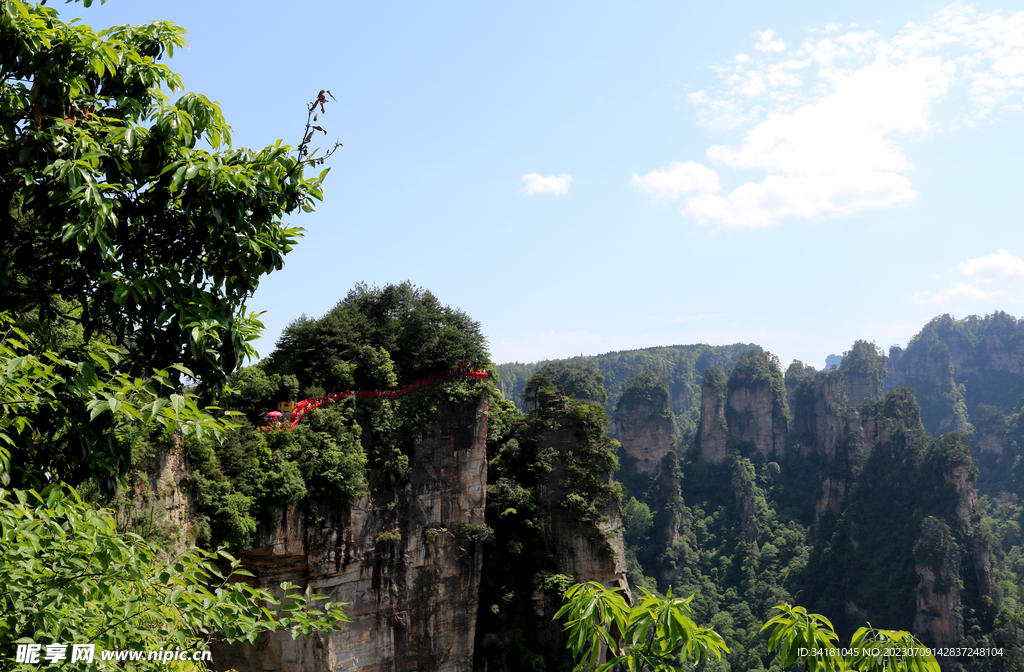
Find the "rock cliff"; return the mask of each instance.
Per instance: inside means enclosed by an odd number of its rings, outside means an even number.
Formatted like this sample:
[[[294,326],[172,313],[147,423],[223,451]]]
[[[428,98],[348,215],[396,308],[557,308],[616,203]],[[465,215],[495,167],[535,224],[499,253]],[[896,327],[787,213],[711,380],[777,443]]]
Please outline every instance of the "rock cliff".
[[[651,475],[657,470],[662,460],[672,449],[672,417],[661,404],[640,401],[631,403],[621,404],[616,413],[617,437],[622,447],[623,466],[627,465],[638,474]]]
[[[190,473],[183,437],[175,433],[166,444],[159,449],[146,461],[145,469],[132,474],[131,505],[120,510],[117,515],[119,524],[157,542],[165,554],[170,557],[184,552],[196,542],[193,524],[195,509],[194,496],[187,484]]]
[[[576,490],[569,485],[571,479],[567,473],[568,463],[563,456],[580,454],[580,436],[571,420],[564,415],[559,415],[538,439],[538,445],[554,449],[558,457],[553,468],[538,485],[538,499],[541,509],[540,519],[544,541],[559,573],[571,576],[577,581],[595,581],[610,587],[618,587],[628,592],[621,521],[618,502],[610,501],[602,505],[596,518],[581,517],[578,511],[572,509],[570,495]],[[599,475],[607,482],[611,480],[612,474],[607,472]]]
[[[723,464],[727,455],[728,429],[725,410],[727,388],[725,375],[716,367],[706,369],[702,390],[700,421],[697,441],[701,458],[712,464]]]
[[[767,459],[771,459],[785,454],[786,441],[788,434],[788,423],[782,405],[773,397],[771,389],[764,385],[748,384],[746,380],[739,379],[730,391],[726,408],[726,417],[729,430],[729,439],[738,446],[748,446],[759,455]]]
[[[707,369],[702,390],[701,413],[697,442],[701,457],[711,464],[723,464],[730,450],[745,455],[756,454],[769,460],[784,456],[789,432],[786,389],[776,360],[762,350],[754,350],[742,355],[726,385],[723,373],[715,367]]]
[[[628,591],[618,487],[611,479],[616,466],[615,443],[606,437],[607,417],[602,406],[578,399],[569,399],[552,390],[538,393],[531,412],[506,435],[492,444],[491,480],[488,497],[488,514],[495,522],[495,551],[485,559],[484,585],[477,629],[476,668],[497,672],[517,670],[544,664],[547,669],[572,669],[561,624],[551,620],[561,604],[561,595],[571,583],[593,581]]]
[[[484,528],[488,399],[484,398],[454,405],[441,403],[426,425],[410,456],[408,482],[402,490],[374,492],[341,509],[328,502],[314,502],[305,511],[294,506],[282,513],[278,526],[263,530],[254,548],[240,554],[259,584],[270,588],[288,580],[345,603],[354,622],[332,635],[295,641],[286,632],[266,636],[256,645],[220,646],[213,654],[218,668],[251,671],[275,669],[318,671],[392,672],[437,670],[470,671],[472,664]]]

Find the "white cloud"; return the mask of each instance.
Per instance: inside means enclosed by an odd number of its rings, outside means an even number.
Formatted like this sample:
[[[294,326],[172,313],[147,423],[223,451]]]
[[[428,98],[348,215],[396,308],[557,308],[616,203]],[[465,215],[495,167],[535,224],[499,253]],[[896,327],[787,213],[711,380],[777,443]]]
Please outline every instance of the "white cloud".
[[[909,299],[912,303],[919,304],[939,305],[951,303],[978,302],[989,303],[1002,294],[1001,290],[984,290],[964,282],[956,282],[950,287],[935,293],[928,292],[912,295]]]
[[[658,198],[666,198],[674,201],[681,195],[686,195],[695,193],[704,194],[714,193],[722,190],[718,175],[714,170],[695,162],[673,163],[665,169],[652,171],[642,177],[635,173],[632,178],[633,184],[637,186]]]
[[[568,193],[572,178],[570,175],[563,173],[557,176],[544,176],[537,173],[531,173],[522,175],[522,180],[527,183],[523,191],[524,195],[531,195],[545,193],[549,193],[559,195],[563,195]]]
[[[1024,260],[1001,249],[991,255],[968,260],[959,264],[960,271],[974,282],[983,285],[983,287],[966,282],[955,282],[948,288],[935,292],[924,292],[908,297],[911,302],[916,304],[981,303],[989,303],[999,297],[1007,295],[1009,291],[1024,281]],[[1011,296],[1019,295],[1018,291]]]
[[[890,39],[872,30],[828,24],[824,29],[791,50],[772,29],[760,33],[755,55],[715,68],[721,75],[720,91],[691,93],[690,101],[699,112],[702,125],[712,131],[746,129],[740,143],[711,146],[706,153],[712,168],[689,160],[633,179],[635,184],[657,196],[683,197],[682,212],[698,221],[730,227],[755,227],[775,225],[786,219],[814,219],[846,216],[908,204],[918,197],[907,175],[915,168],[907,155],[907,145],[941,131],[976,122],[997,113],[1011,114],[1024,92],[1024,11],[1005,16],[998,12],[979,14],[966,5],[955,4],[920,24],[909,23]],[[728,186],[732,171],[761,172],[761,178]],[[947,100],[967,102],[951,114],[937,115],[936,108]],[[669,187],[668,183],[686,185],[688,189]]]
[[[996,253],[989,256],[969,260],[960,264],[959,267],[962,272],[978,281],[985,283],[990,283],[1001,281],[1020,282],[1024,281],[1024,260],[1011,254],[1005,250],[1000,249]]]
[[[760,36],[760,40],[755,46],[756,49],[765,52],[781,52],[786,50],[786,47],[783,41],[779,40],[773,40],[777,35],[774,31],[769,29],[764,31]]]
[[[735,61],[739,63],[744,63],[749,62],[751,56],[742,53],[735,56]]]

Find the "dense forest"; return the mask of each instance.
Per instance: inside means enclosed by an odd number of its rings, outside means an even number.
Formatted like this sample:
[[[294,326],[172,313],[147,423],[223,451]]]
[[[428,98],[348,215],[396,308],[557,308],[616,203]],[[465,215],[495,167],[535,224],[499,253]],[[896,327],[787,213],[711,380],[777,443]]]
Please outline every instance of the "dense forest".
[[[857,341],[832,370],[819,372],[797,360],[783,371],[777,359],[755,346],[655,348],[532,365],[499,365],[503,388],[514,394],[531,371],[565,382],[565,394],[598,402],[611,410],[618,429],[626,550],[631,584],[695,595],[697,621],[711,623],[728,641],[732,655],[706,669],[770,669],[773,664],[759,629],[775,604],[800,603],[827,615],[845,635],[866,622],[915,631],[932,645],[956,642],[978,646],[1001,646],[1013,654],[1001,659],[965,658],[955,663],[966,669],[1022,670],[1021,648],[1024,644],[1024,540],[1021,536],[1024,460],[1020,358],[1024,322],[998,313],[959,321],[945,315],[931,321],[907,345],[884,354],[870,342]],[[644,435],[661,441],[661,461],[651,466]]]

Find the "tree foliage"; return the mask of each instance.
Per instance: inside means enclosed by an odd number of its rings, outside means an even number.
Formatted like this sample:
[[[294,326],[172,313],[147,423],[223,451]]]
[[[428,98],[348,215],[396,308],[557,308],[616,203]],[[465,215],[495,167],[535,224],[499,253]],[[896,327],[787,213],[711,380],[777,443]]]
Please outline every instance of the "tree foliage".
[[[87,342],[93,334],[103,334],[127,350],[126,363],[143,370],[152,362],[183,362],[208,386],[216,384],[248,354],[261,324],[243,308],[262,276],[281,267],[301,230],[286,227],[280,218],[299,209],[310,209],[321,196],[321,178],[303,178],[303,162],[280,143],[258,150],[230,149],[230,130],[218,106],[201,94],[183,92],[173,104],[165,93],[181,92],[181,79],[158,60],[185,46],[184,30],[164,21],[97,32],[82,24],[63,24],[54,9],[5,0],[0,15],[0,42],[7,45],[0,56],[0,163],[3,236],[0,240],[0,310],[38,311],[43,318],[63,314],[54,297],[70,298],[78,303],[73,318],[84,326]]]
[[[809,613],[802,607],[785,604],[774,608],[780,612],[761,627],[762,631],[770,629],[769,650],[778,650],[782,666],[787,668],[802,661],[806,671],[814,672],[940,672],[940,668],[930,650],[908,632],[861,627],[853,634],[849,646],[842,647],[830,621],[822,615]]]
[[[327,314],[316,320],[303,317],[291,323],[284,331],[267,365],[268,372],[296,375],[302,384],[342,389],[350,386],[373,389],[408,383],[446,369],[465,359],[484,365],[490,360],[479,324],[462,311],[442,304],[431,292],[405,282],[380,288],[359,284]]]
[[[61,22],[55,9],[14,0],[0,2],[0,211],[0,314],[24,326],[21,343],[33,356],[6,352],[4,404],[19,406],[5,434],[20,468],[68,480],[120,474],[126,464],[123,438],[117,427],[123,416],[158,414],[167,402],[178,417],[190,404],[183,394],[163,402],[153,390],[189,378],[212,391],[248,356],[263,325],[244,306],[264,275],[279,268],[302,230],[288,227],[281,218],[298,210],[310,210],[320,197],[324,173],[306,179],[303,167],[321,159],[306,155],[307,135],[296,154],[280,142],[260,150],[230,147],[230,130],[218,106],[201,94],[182,92],[180,77],[159,61],[185,45],[184,30],[164,21],[97,31],[82,24]],[[79,328],[77,339],[54,339],[48,325],[69,323]],[[136,387],[135,400],[120,392],[128,385]],[[322,91],[313,106],[327,102]]]
[[[643,405],[650,408],[652,416],[664,417],[669,419],[673,418],[670,392],[667,378],[663,374],[651,369],[646,369],[632,375],[623,385],[615,407],[617,415],[627,408]]]
[[[555,393],[604,406],[607,402],[607,394],[604,387],[604,378],[596,366],[590,363],[574,361],[559,361],[544,366],[532,377],[523,392],[525,400],[533,399],[539,394],[550,394]]]
[[[180,393],[167,370],[153,368],[146,378],[132,377],[118,370],[122,350],[99,341],[80,351],[88,358],[77,362],[46,349],[40,354],[32,336],[17,328],[9,315],[0,312],[0,475],[3,485],[63,480],[74,483],[92,476],[104,490],[111,493],[130,464],[130,442],[141,424],[160,422],[170,431],[180,430],[191,437],[222,433],[229,426],[198,406],[196,395]],[[177,370],[187,375],[191,372],[177,364]]]
[[[260,633],[287,627],[294,637],[335,630],[349,620],[339,603],[314,604],[326,597],[296,590],[294,585],[284,584],[284,602],[269,591],[242,582],[249,575],[231,555],[195,549],[169,561],[159,561],[155,549],[133,534],[119,535],[111,512],[94,510],[73,492],[56,485],[42,491],[0,490],[0,537],[5,551],[0,562],[0,646],[6,658],[13,653],[16,641],[40,644],[94,644],[99,649],[163,650],[170,644],[186,650],[205,650],[212,641],[255,643]],[[3,669],[32,670],[61,668],[43,662],[42,666],[5,662]],[[127,666],[136,670],[164,668],[161,662],[144,661]],[[100,653],[87,669],[100,669]]]
[[[619,588],[608,589],[596,581],[574,585],[564,593],[565,603],[555,615],[555,620],[566,616],[565,629],[569,634],[568,647],[587,669],[596,668],[596,672],[622,668],[631,672],[681,670],[683,661],[700,662],[730,652],[722,637],[712,629],[698,626],[693,622],[689,605],[693,598],[672,597],[671,588],[664,598],[660,598],[641,588],[643,596],[633,607],[628,605]],[[599,665],[603,653],[608,657]]]

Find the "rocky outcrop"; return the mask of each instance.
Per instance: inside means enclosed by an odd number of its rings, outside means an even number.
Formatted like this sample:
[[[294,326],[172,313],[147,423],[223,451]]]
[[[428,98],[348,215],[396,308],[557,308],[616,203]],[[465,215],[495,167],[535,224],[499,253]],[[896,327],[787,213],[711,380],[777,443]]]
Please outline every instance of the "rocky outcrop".
[[[739,512],[740,526],[743,532],[744,540],[749,544],[756,544],[758,535],[753,475],[740,473],[744,466],[737,465],[733,480],[734,493],[737,499],[737,508]]]
[[[953,361],[948,345],[939,340],[913,342],[906,351],[896,347],[890,349],[890,364],[884,387],[889,390],[901,385],[912,388],[921,406],[922,421],[931,434],[937,435],[952,431],[968,433],[968,418],[962,389],[957,385]]]
[[[544,541],[559,573],[573,577],[577,581],[596,581],[608,587],[619,587],[628,592],[621,516],[617,502],[606,503],[595,520],[587,519],[566,505],[570,490],[567,486],[567,465],[562,456],[582,454],[580,443],[584,439],[574,426],[574,422],[564,413],[554,413],[548,428],[538,437],[538,446],[554,449],[557,459],[552,470],[538,483],[537,498],[542,512],[540,518]],[[592,474],[599,480],[609,482],[614,474],[609,472]]]
[[[171,435],[170,441],[159,446],[146,465],[146,473],[139,472],[132,475],[131,499],[132,505],[117,511],[118,524],[133,530],[158,544],[163,554],[169,557],[175,556],[189,549],[195,542],[193,523],[195,516],[195,499],[192,491],[187,485],[190,475],[190,470],[182,434]]]
[[[486,474],[487,397],[455,405],[441,404],[411,451],[408,482],[402,490],[372,493],[344,508],[320,501],[305,511],[293,507],[284,512],[276,528],[263,530],[255,548],[240,554],[260,585],[271,588],[287,580],[344,603],[353,623],[330,635],[294,641],[286,631],[262,637],[258,645],[219,646],[213,653],[218,668],[243,672],[282,669],[322,672],[348,669],[357,672],[397,672],[421,670],[471,671],[482,552]]]
[[[983,456],[989,456],[998,459],[1002,457],[1004,450],[1004,436],[1007,428],[1005,415],[993,406],[992,411],[984,417],[975,419],[975,434],[972,442],[977,452]]]
[[[920,578],[917,594],[917,608],[914,620],[914,631],[934,646],[938,647],[955,645],[963,636],[963,626],[961,612],[961,587],[959,577],[961,560],[952,531],[945,523],[934,517],[928,516],[922,524],[921,536],[915,548],[916,570]]]
[[[654,491],[655,512],[653,538],[660,547],[671,548],[679,537],[679,527],[682,520],[683,501],[681,495],[681,473],[678,463],[678,459],[674,451],[670,451],[663,457],[655,484]]]
[[[737,445],[750,445],[755,452],[768,459],[785,454],[785,446],[788,435],[788,422],[781,404],[773,396],[772,391],[767,385],[739,384],[731,385],[726,411],[726,417],[729,429],[729,440]]]
[[[610,588],[621,588],[631,600],[626,578],[626,563],[618,489],[611,481],[616,462],[613,442],[605,434],[607,427],[603,408],[585,401],[542,392],[537,394],[537,403],[514,440],[497,449],[493,475],[506,473],[491,484],[490,508],[503,518],[501,495],[518,489],[516,509],[505,509],[506,525],[498,525],[497,547],[485,560],[486,579],[478,629],[475,669],[496,672],[514,672],[529,667],[524,662],[543,659],[549,669],[571,669],[571,656],[567,653],[564,623],[552,620],[562,603],[563,592],[571,583],[596,581]],[[524,468],[537,475],[515,485],[512,478]]]
[[[697,442],[701,457],[711,464],[723,464],[730,449],[745,454],[757,454],[767,459],[784,456],[789,432],[785,388],[781,384],[778,390],[773,389],[771,381],[762,377],[755,378],[737,369],[727,383],[721,371],[714,367],[707,369],[702,389],[701,416]]]
[[[672,451],[672,417],[662,408],[652,403],[634,403],[621,406],[616,413],[617,438],[620,441],[624,467],[628,464],[636,473],[650,475],[656,471],[665,455]]]
[[[844,434],[844,419],[847,402],[843,375],[839,370],[819,374],[815,379],[813,425],[812,429],[815,443],[815,451],[829,457],[834,457]]]
[[[702,459],[712,464],[722,464],[727,457],[728,428],[725,411],[726,405],[726,380],[724,374],[716,367],[706,369],[702,390],[700,421],[697,441]]]
[[[816,522],[822,519],[825,515],[838,513],[847,491],[848,486],[845,479],[826,476],[822,478],[821,489],[821,493],[815,503],[815,514],[814,519]]]
[[[914,547],[915,567],[920,580],[917,592],[917,607],[914,623],[914,632],[935,647],[956,646],[964,636],[963,614],[965,601],[977,605],[992,604],[992,580],[991,551],[985,538],[977,510],[976,472],[968,454],[962,454],[959,459],[948,464],[942,471],[942,479],[956,495],[955,516],[944,520],[930,515],[922,521],[920,537]],[[944,669],[950,669],[956,660],[940,660]],[[943,437],[938,443],[946,442],[950,437]]]
[[[865,401],[869,399],[878,399],[882,394],[882,384],[869,375],[860,375],[848,373],[844,373],[844,386],[848,407],[853,409],[857,408]]]

